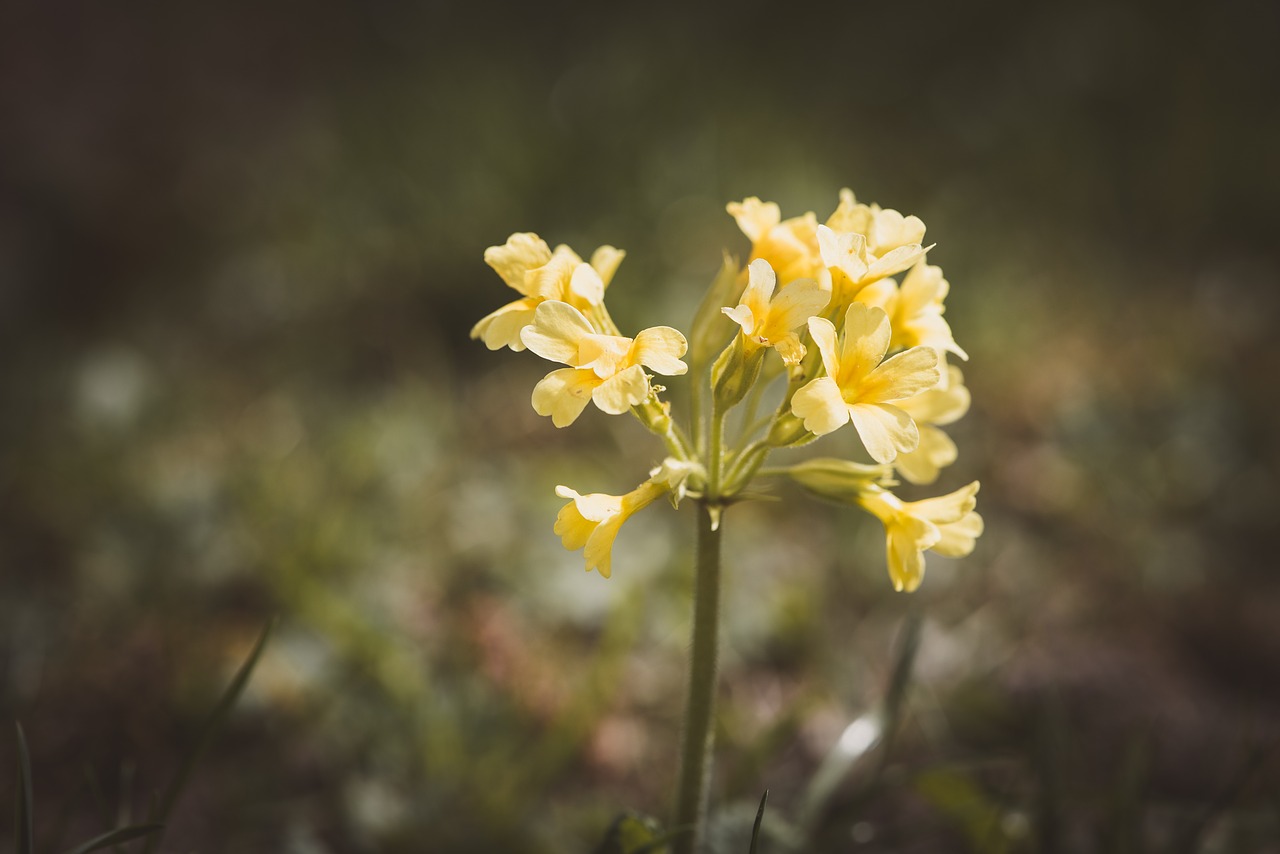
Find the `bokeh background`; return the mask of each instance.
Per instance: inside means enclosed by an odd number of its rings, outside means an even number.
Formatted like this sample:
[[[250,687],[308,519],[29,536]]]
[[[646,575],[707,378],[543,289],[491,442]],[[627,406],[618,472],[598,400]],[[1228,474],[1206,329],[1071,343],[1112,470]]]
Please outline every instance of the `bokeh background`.
[[[973,411],[952,430],[962,457],[931,493],[979,479],[987,533],[965,561],[933,558],[919,594],[892,593],[875,520],[782,490],[782,502],[737,508],[727,519],[726,632],[715,798],[722,816],[750,815],[767,787],[771,818],[795,820],[817,769],[849,723],[878,705],[913,624],[919,649],[893,740],[849,770],[814,824],[812,851],[1275,851],[1280,832],[1280,582],[1276,569],[1280,151],[1280,6],[1242,0],[1177,9],[1162,3],[735,4],[732,8],[459,2],[68,2],[0,6],[0,710],[23,722],[31,747],[41,850],[56,850],[141,813],[168,781],[265,621],[280,620],[246,695],[196,772],[164,840],[172,851],[590,851],[621,809],[667,815],[683,691],[692,512],[647,511],[623,529],[611,581],[588,575],[552,534],[555,483],[617,494],[639,482],[661,451],[634,422],[591,413],[563,432],[531,412],[527,394],[547,365],[467,340],[473,322],[511,297],[480,256],[519,229],[586,251],[607,242],[629,251],[609,297],[624,327],[686,324],[724,249],[748,251],[723,204],[752,194],[826,217],[840,189],[923,218],[952,288],[948,317],[967,352]],[[14,739],[1,736],[0,801],[12,803]]]

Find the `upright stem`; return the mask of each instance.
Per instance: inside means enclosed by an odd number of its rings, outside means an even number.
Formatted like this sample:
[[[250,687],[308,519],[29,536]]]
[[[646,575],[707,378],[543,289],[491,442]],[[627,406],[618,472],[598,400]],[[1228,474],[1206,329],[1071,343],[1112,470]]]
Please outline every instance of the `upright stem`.
[[[714,714],[717,680],[720,573],[720,532],[706,501],[699,501],[696,552],[695,596],[688,692],[682,740],[680,773],[678,783],[675,829],[686,831],[674,840],[674,854],[695,854],[701,845],[705,823],[714,732]]]

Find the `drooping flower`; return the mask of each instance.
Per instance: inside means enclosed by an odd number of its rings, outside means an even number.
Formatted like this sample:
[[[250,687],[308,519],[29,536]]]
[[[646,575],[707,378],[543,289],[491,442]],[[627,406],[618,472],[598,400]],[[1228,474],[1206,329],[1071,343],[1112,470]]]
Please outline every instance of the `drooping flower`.
[[[907,481],[917,484],[932,484],[939,477],[940,469],[953,463],[958,455],[956,444],[938,427],[955,422],[969,410],[970,394],[964,384],[961,370],[952,364],[946,371],[947,382],[897,404],[916,422],[920,437],[918,447],[913,451],[900,453],[893,464]]]
[[[906,411],[894,404],[935,386],[939,380],[936,352],[926,347],[915,347],[885,360],[891,334],[888,318],[881,309],[854,303],[846,311],[841,349],[837,353],[837,334],[834,325],[822,317],[811,318],[808,323],[811,335],[818,346],[827,375],[812,380],[797,391],[792,400],[792,412],[804,422],[805,429],[821,437],[852,421],[872,458],[882,464],[892,462],[899,453],[916,449],[919,439],[918,428]]]
[[[924,574],[924,551],[929,550],[948,557],[962,557],[972,552],[976,539],[983,532],[983,519],[974,511],[979,484],[975,481],[947,495],[913,502],[904,502],[890,492],[879,487],[870,487],[857,499],[857,503],[884,523],[886,535],[886,551],[889,574],[896,590],[912,592],[919,586]]]
[[[891,279],[884,279],[860,291],[856,298],[860,302],[881,307],[889,315],[892,331],[891,348],[896,349],[917,346],[928,346],[938,351],[940,360],[949,352],[967,360],[967,354],[955,341],[950,326],[943,316],[945,310],[944,301],[949,291],[949,283],[943,276],[941,268],[919,260],[908,272],[900,287]],[[943,383],[949,381],[944,372]]]
[[[750,263],[748,285],[736,307],[724,307],[721,311],[742,328],[744,339],[752,348],[774,347],[787,365],[796,365],[804,357],[805,349],[795,331],[826,306],[831,294],[813,279],[796,279],[783,286],[775,296],[774,292],[777,280],[773,269],[765,259],[756,259]]]
[[[515,351],[524,350],[521,331],[533,322],[533,314],[539,304],[550,299],[565,302],[584,312],[602,302],[605,290],[626,253],[611,246],[598,247],[588,265],[569,247],[561,245],[553,253],[541,238],[531,233],[515,233],[501,246],[489,247],[485,252],[485,261],[522,297],[498,309],[480,320],[471,331],[471,338],[481,338],[491,351],[507,347]]]
[[[522,331],[522,341],[531,351],[544,358],[571,366],[548,373],[535,387],[531,400],[538,414],[551,416],[555,426],[564,427],[576,420],[590,400],[605,413],[620,414],[648,399],[652,390],[644,367],[668,376],[685,374],[688,365],[679,360],[688,347],[682,334],[669,327],[655,327],[641,331],[635,338],[599,333],[579,310],[564,302],[549,300],[537,305],[531,324]]]
[[[585,568],[588,572],[594,569],[607,579],[611,574],[611,549],[621,525],[634,513],[651,503],[670,488],[667,484],[652,478],[624,496],[595,493],[583,495],[568,487],[561,485],[556,487],[556,495],[572,500],[559,511],[553,531],[561,537],[563,546],[570,551],[584,548]]]

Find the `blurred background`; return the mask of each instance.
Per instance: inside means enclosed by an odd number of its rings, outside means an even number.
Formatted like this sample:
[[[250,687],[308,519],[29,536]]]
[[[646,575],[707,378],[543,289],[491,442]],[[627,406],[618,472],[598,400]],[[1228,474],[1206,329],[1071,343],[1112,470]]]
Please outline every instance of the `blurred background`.
[[[919,594],[892,593],[876,520],[783,491],[784,502],[736,507],[726,522],[726,626],[715,795],[727,840],[769,788],[769,819],[799,820],[816,771],[849,724],[879,706],[913,636],[919,650],[891,740],[853,762],[810,823],[810,851],[1276,851],[1280,830],[1280,588],[1273,541],[1278,500],[1280,261],[1279,6],[1241,0],[1174,10],[1162,3],[737,4],[727,9],[556,3],[517,8],[460,2],[103,3],[74,1],[0,6],[0,710],[23,723],[32,751],[38,840],[50,851],[140,815],[169,779],[266,620],[280,621],[250,685],[171,817],[164,851],[590,851],[622,809],[667,816],[683,698],[693,511],[655,506],[623,529],[610,581],[588,574],[552,533],[556,484],[619,494],[639,482],[662,451],[636,423],[591,412],[565,431],[532,413],[527,396],[547,363],[468,340],[472,323],[513,296],[482,260],[483,249],[527,229],[586,254],[605,242],[628,250],[609,300],[623,328],[686,324],[724,249],[749,251],[723,204],[752,194],[826,217],[839,189],[922,218],[951,285],[948,318],[965,349],[974,409],[951,430],[962,455],[924,497],[979,479],[987,533],[963,562],[932,557]],[[13,802],[14,738],[0,735],[0,801]]]

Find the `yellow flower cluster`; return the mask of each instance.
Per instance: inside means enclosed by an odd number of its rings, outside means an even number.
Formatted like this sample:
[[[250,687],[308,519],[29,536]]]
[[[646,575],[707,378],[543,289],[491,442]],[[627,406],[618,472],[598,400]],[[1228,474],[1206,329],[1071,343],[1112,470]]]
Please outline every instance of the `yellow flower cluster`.
[[[567,549],[584,549],[587,569],[610,575],[612,543],[623,521],[668,492],[674,504],[687,493],[707,505],[713,520],[758,476],[787,475],[815,494],[862,508],[884,523],[890,575],[897,590],[915,590],[923,575],[925,550],[954,557],[970,553],[983,525],[974,509],[977,481],[942,497],[909,502],[894,496],[895,475],[914,484],[931,484],[957,457],[957,447],[941,428],[965,415],[971,400],[961,372],[947,357],[967,358],[943,315],[949,284],[938,267],[926,262],[925,227],[920,218],[857,202],[851,190],[841,190],[836,210],[822,223],[811,213],[783,220],[779,206],[753,197],[726,206],[753,247],[744,268],[730,262],[713,284],[691,330],[692,353],[683,334],[665,325],[622,336],[605,307],[604,296],[625,253],[610,246],[600,247],[587,263],[565,245],[552,250],[535,234],[519,233],[485,252],[485,260],[521,297],[483,318],[471,332],[492,349],[527,350],[566,367],[551,371],[532,391],[533,408],[559,428],[575,422],[590,402],[607,414],[633,413],[666,444],[668,458],[640,486],[625,495],[582,494],[562,485],[556,493],[569,500],[554,526]],[[856,431],[872,464],[821,458],[773,470],[762,465],[773,450],[807,444],[848,424]],[[650,373],[667,376],[692,375],[694,411],[688,425],[676,422]],[[781,377],[785,383],[781,404],[770,419],[752,419],[766,385]],[[737,417],[739,444],[726,443],[726,424],[733,410],[745,401]],[[767,350],[776,350],[778,362],[768,363]]]

